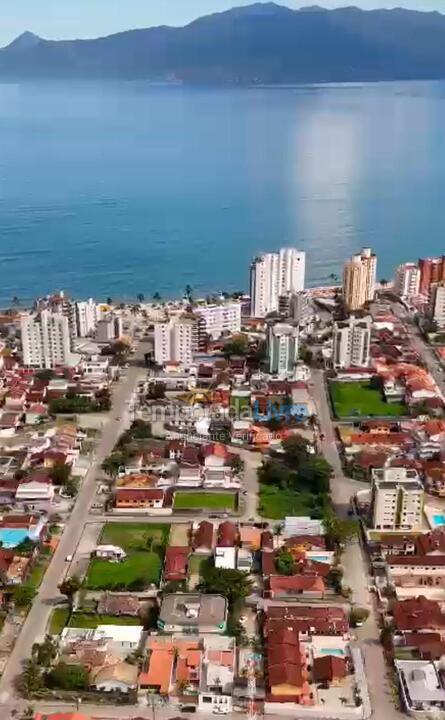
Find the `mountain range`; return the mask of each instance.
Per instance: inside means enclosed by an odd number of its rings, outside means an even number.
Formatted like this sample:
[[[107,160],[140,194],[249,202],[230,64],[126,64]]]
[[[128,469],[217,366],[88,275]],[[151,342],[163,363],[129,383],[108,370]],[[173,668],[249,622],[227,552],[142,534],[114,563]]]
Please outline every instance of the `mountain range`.
[[[235,85],[429,79],[445,78],[445,15],[435,12],[419,12],[402,9],[365,11],[355,7],[327,10],[317,6],[295,10],[271,3],[258,3],[199,18],[182,28],[163,26],[124,32],[91,40],[51,41],[26,32],[0,51],[0,80],[99,78],[146,79],[152,82],[177,82],[187,84],[214,84]]]

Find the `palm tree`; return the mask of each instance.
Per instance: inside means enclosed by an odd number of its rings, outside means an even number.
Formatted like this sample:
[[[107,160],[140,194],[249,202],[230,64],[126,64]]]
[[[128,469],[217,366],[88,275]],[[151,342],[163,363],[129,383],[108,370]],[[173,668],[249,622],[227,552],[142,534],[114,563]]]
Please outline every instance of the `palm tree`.
[[[18,306],[20,304],[20,300],[18,296],[13,296],[12,301],[12,305],[14,306]]]
[[[143,293],[138,293],[137,298],[138,302],[140,303],[144,302],[145,297]]]
[[[191,304],[192,300],[193,289],[192,286],[190,284],[187,284],[184,290],[184,298],[188,300]]]
[[[388,280],[384,278],[383,278],[379,281],[380,283],[380,284],[384,289],[388,284]]]
[[[327,277],[335,283],[339,281],[339,276],[334,273],[332,273]]]
[[[153,294],[152,298],[155,302],[159,302],[161,300],[161,296],[159,292],[157,291]]]

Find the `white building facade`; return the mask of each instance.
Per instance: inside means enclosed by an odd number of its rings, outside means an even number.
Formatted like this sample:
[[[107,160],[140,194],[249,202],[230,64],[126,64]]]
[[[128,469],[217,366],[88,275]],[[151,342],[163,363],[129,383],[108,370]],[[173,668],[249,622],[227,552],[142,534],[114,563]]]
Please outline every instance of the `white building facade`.
[[[231,302],[218,305],[209,305],[195,308],[194,312],[204,320],[205,324],[205,331],[214,341],[224,334],[231,334],[240,332],[241,328],[241,304],[238,302]]]
[[[161,365],[168,362],[178,362],[185,366],[191,365],[193,361],[193,355],[197,351],[199,342],[199,324],[197,318],[187,317],[173,317],[168,322],[155,324],[154,334],[155,350],[155,362]]]
[[[277,323],[268,327],[267,342],[267,347],[269,362],[269,373],[283,377],[290,375],[294,372],[295,365],[298,359],[299,347],[299,334],[298,327],[289,323]]]
[[[100,319],[101,314],[99,306],[91,298],[86,301],[79,301],[75,303],[75,307],[77,332],[77,337],[85,337],[95,332],[98,320]]]
[[[69,321],[65,315],[47,310],[43,310],[39,313],[22,314],[20,321],[23,353],[23,364],[28,367],[48,369],[69,364],[71,353],[71,343]]]
[[[305,277],[305,253],[293,248],[283,248],[277,253],[267,253],[255,259],[251,266],[250,284],[251,306],[251,315],[255,317],[265,317],[268,313],[278,310],[279,304],[279,296],[288,293],[300,292],[304,289]]]
[[[369,366],[370,355],[371,325],[372,321],[370,317],[359,319],[351,316],[348,320],[334,323],[333,332],[333,362],[334,368],[365,367]]]
[[[401,530],[408,531],[421,529],[422,524],[424,488],[415,470],[396,467],[389,467],[373,470],[372,479],[372,503],[371,508],[373,528],[377,530]]]
[[[396,293],[403,299],[407,300],[418,295],[419,294],[420,276],[420,269],[415,263],[409,262],[400,265],[396,268],[394,288]]]

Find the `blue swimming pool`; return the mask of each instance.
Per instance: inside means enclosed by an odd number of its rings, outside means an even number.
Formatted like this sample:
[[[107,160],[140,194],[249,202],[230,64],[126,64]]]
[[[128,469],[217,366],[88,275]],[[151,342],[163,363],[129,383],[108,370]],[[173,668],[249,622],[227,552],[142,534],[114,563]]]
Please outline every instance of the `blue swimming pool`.
[[[341,648],[321,648],[319,652],[324,655],[344,656],[344,650]]]
[[[0,530],[0,542],[3,548],[7,549],[15,547],[25,540],[28,536],[28,530],[21,528],[4,528]]]
[[[445,525],[445,515],[443,514],[434,514],[432,517],[433,522],[435,526],[440,526]]]
[[[312,556],[311,555],[310,560],[317,562],[324,563],[329,563],[329,557],[324,555],[318,555],[316,556]]]

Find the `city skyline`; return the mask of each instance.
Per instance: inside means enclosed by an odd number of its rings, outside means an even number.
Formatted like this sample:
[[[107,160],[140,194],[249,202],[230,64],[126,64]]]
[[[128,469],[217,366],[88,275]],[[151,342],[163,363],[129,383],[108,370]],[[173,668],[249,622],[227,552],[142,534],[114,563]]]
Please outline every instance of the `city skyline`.
[[[62,5],[56,0],[42,0],[37,4],[32,0],[17,0],[3,15],[0,30],[0,46],[7,45],[23,32],[28,31],[49,39],[66,39],[96,37],[106,35],[133,28],[147,27],[165,24],[170,25],[182,26],[203,15],[224,11],[234,6],[244,6],[252,4],[252,0],[190,0],[186,3],[182,0],[171,0],[167,3],[163,0],[126,0],[124,14],[122,10],[122,0],[79,0],[75,5],[66,3]],[[428,11],[440,11],[444,9],[443,0],[402,0],[399,4],[394,0],[357,0],[351,3],[334,0],[324,0],[320,4],[327,8],[341,7],[353,4],[364,9],[387,8],[402,6],[408,9]],[[295,9],[310,4],[295,0],[287,0],[281,4]]]

